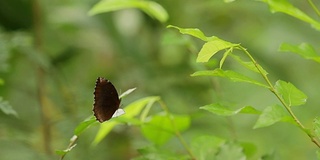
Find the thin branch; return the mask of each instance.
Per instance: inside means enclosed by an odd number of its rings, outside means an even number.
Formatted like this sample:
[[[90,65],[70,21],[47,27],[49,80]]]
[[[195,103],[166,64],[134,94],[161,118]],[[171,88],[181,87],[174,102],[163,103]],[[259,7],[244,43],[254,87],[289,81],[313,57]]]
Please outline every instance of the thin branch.
[[[77,139],[78,139],[78,136],[74,135],[70,140],[70,142],[66,150],[64,151],[68,151],[60,157],[60,160],[63,160],[66,155],[69,151],[75,147]]]
[[[171,115],[170,114],[168,109],[164,102],[160,100],[160,102],[159,100],[160,105],[166,113],[166,114],[168,117],[174,129],[175,133],[177,137],[188,153],[192,159],[192,160],[196,160],[196,159],[192,152],[187,144],[188,143],[184,140],[176,126],[176,125]]]
[[[316,139],[314,135],[313,135],[309,132],[308,132],[306,127],[302,124],[296,116],[291,109],[291,107],[286,103],[285,102],[281,96],[276,92],[276,90],[271,83],[266,74],[264,74],[257,62],[255,60],[246,49],[239,45],[238,47],[243,51],[246,53],[246,54],[254,64],[257,69],[260,73],[269,86],[270,91],[276,96],[285,108],[289,113],[291,116],[302,130],[310,137],[312,142],[315,143],[320,149],[320,144],[317,139]]]

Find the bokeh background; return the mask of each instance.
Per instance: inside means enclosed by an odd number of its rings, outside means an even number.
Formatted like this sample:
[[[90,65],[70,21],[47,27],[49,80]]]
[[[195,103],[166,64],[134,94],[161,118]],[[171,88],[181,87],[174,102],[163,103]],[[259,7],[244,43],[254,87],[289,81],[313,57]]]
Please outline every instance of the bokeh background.
[[[309,97],[306,105],[293,109],[301,121],[310,127],[314,117],[319,116],[319,64],[304,59],[291,53],[277,52],[281,42],[296,44],[306,42],[318,47],[320,33],[307,24],[291,17],[280,13],[272,14],[266,4],[256,1],[236,1],[232,3],[225,3],[221,0],[154,0],[167,10],[170,19],[165,23],[161,23],[135,8],[89,16],[88,11],[99,1],[95,0],[78,1],[64,0],[46,1],[38,1],[38,11],[36,20],[33,15],[33,6],[36,1],[16,0],[1,0],[0,7],[0,76],[5,82],[0,87],[0,96],[11,105],[18,115],[17,117],[0,112],[0,159],[6,160],[27,159],[59,159],[54,150],[66,148],[77,124],[92,114],[93,92],[96,78],[100,76],[105,77],[113,83],[120,93],[137,86],[137,90],[123,99],[122,104],[124,106],[138,99],[148,96],[160,96],[172,112],[178,114],[189,114],[192,119],[191,127],[182,134],[188,142],[200,135],[213,135],[224,138],[254,143],[258,150],[253,159],[267,153],[275,153],[277,159],[315,159],[316,147],[302,131],[292,125],[281,123],[265,128],[253,130],[252,128],[258,117],[250,115],[238,115],[230,118],[220,117],[198,109],[201,106],[220,101],[234,104],[238,107],[251,105],[261,110],[269,105],[278,103],[275,97],[267,90],[249,84],[233,83],[225,79],[206,77],[189,77],[196,71],[206,69],[208,65],[195,63],[196,55],[204,43],[196,39],[179,34],[177,30],[165,28],[169,24],[189,28],[199,28],[208,36],[214,35],[231,42],[238,43],[245,47],[268,72],[273,82],[279,79],[290,82],[306,93]],[[87,130],[79,140],[75,149],[67,155],[66,159],[91,160],[109,159],[118,160],[133,158],[138,155],[136,150],[149,144],[141,134],[138,127],[124,125],[116,127],[101,143],[94,147],[90,146],[99,127],[98,125]],[[292,0],[291,2],[310,15],[316,17],[309,5],[305,1]],[[183,152],[182,146],[173,138],[167,145],[178,151]],[[226,61],[226,68],[239,70],[238,65],[233,61]],[[210,66],[217,66],[218,61],[212,59]],[[42,28],[34,28],[38,22]],[[46,106],[40,107],[40,102]]]

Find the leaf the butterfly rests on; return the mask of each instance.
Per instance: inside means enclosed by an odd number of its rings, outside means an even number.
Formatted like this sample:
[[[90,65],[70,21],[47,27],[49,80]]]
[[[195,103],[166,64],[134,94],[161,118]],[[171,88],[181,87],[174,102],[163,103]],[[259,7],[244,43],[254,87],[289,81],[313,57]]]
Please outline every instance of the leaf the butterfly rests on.
[[[113,117],[116,117],[121,115],[125,113],[123,109],[119,109],[120,101],[118,94],[115,88],[112,83],[108,80],[104,78],[100,77],[98,77],[96,83],[94,94],[94,105],[93,109],[94,115],[99,122],[101,123],[110,119]]]

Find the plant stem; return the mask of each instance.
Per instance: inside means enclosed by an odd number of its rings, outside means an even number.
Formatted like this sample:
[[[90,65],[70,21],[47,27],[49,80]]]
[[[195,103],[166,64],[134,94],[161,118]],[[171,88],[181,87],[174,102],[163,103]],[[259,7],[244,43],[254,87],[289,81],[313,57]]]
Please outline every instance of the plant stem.
[[[301,129],[310,137],[312,142],[315,143],[320,149],[320,144],[317,139],[316,139],[314,135],[307,131],[307,129],[299,120],[295,115],[290,107],[276,91],[276,90],[271,83],[266,74],[265,75],[261,69],[261,68],[255,60],[251,55],[246,49],[239,45],[240,50],[244,51],[246,54],[254,64],[255,66],[269,86],[270,91],[278,98],[281,103],[289,113],[291,116],[295,121],[299,127]]]
[[[69,152],[76,144],[76,142],[78,138],[78,136],[74,135],[70,140],[70,142],[66,150]],[[67,153],[63,154],[60,158],[60,160],[63,160]]]
[[[50,155],[52,154],[51,143],[51,128],[49,123],[49,119],[45,113],[45,93],[46,95],[45,87],[45,83],[44,79],[45,77],[45,73],[42,67],[38,64],[36,64],[37,70],[37,91],[38,99],[40,107],[40,111],[42,123],[42,128],[44,151],[45,149],[46,154]],[[33,0],[32,3],[33,18],[34,39],[34,44],[35,50],[39,52],[40,54],[42,51],[42,31],[41,17],[42,13],[41,12],[41,8],[38,0]]]
[[[192,160],[196,160],[196,159],[186,142],[181,135],[179,131],[176,127],[173,117],[171,116],[167,107],[163,101],[161,100],[159,101],[160,105],[166,113],[166,114],[168,117],[174,129],[175,134],[178,138],[181,143],[184,147],[192,159]]]
[[[313,9],[320,18],[320,12],[312,1],[313,0],[308,0],[308,2]]]

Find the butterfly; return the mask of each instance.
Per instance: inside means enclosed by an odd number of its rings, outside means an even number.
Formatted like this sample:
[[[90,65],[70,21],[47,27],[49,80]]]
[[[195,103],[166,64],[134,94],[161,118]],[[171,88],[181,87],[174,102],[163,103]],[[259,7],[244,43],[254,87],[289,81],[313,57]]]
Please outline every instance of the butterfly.
[[[110,119],[121,115],[125,113],[123,109],[119,108],[119,107],[121,100],[119,97],[117,92],[113,84],[108,80],[104,78],[100,77],[98,77],[96,81],[96,83],[94,93],[94,100],[93,109],[94,115],[99,122],[101,123]]]

